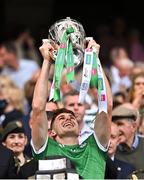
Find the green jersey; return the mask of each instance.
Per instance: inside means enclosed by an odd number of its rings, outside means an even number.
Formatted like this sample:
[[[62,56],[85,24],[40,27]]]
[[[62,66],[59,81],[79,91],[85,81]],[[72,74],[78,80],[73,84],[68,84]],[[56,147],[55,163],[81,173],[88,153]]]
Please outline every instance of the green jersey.
[[[90,135],[89,138],[80,145],[73,145],[69,146],[60,144],[54,140],[50,138],[48,140],[46,147],[42,153],[37,154],[33,152],[34,157],[39,160],[42,159],[43,159],[48,156],[60,155],[69,158],[74,164],[79,175],[85,179],[104,179],[105,169],[105,168],[107,153],[101,150],[98,146],[94,137],[94,135]]]

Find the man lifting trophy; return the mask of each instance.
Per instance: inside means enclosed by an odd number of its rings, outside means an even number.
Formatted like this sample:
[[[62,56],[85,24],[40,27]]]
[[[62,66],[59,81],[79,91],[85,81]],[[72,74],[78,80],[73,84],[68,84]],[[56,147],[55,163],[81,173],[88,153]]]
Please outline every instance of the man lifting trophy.
[[[32,113],[31,120],[32,138],[31,145],[32,143],[34,157],[38,160],[45,160],[46,157],[55,156],[63,156],[69,159],[74,166],[78,175],[84,179],[104,179],[105,167],[107,155],[107,150],[109,142],[111,121],[112,101],[112,97],[110,87],[101,65],[98,55],[100,46],[95,42],[93,38],[86,38],[83,26],[78,22],[68,17],[68,18],[57,21],[50,27],[48,39],[43,40],[43,44],[40,48],[40,51],[44,59],[42,65],[41,71],[35,86],[32,104]],[[66,79],[67,83],[75,82],[75,68],[82,64],[82,76],[79,91],[79,99],[78,99],[80,106],[84,101],[89,87],[95,87],[98,91],[98,111],[94,120],[94,132],[81,144],[79,145],[80,127],[76,113],[64,108],[59,108],[53,111],[49,132],[48,131],[48,117],[45,109],[48,97],[49,97],[49,100],[60,101],[61,83],[62,74],[64,67],[66,70]],[[49,71],[50,71],[51,62],[54,63],[54,73],[49,96],[48,88]],[[41,162],[45,169],[49,166]],[[76,172],[73,178],[70,179],[76,179]],[[42,165],[41,171],[45,170]],[[61,162],[59,166],[63,166]],[[80,115],[84,112],[80,112]]]

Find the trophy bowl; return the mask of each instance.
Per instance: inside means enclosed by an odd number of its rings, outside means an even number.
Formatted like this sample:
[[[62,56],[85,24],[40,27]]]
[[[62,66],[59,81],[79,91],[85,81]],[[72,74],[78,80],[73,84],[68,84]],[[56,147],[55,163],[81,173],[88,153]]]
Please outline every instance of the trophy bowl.
[[[74,67],[77,67],[82,64],[84,56],[85,40],[85,32],[83,27],[81,23],[75,20],[70,18],[70,17],[65,18],[67,19],[61,19],[57,21],[49,28],[49,32],[48,37],[49,41],[53,44],[56,43],[54,44],[60,45],[61,43],[61,39],[65,31],[68,27],[72,27],[74,30],[74,32],[69,35],[72,43],[74,56]],[[54,60],[56,59],[57,54],[57,50],[55,50],[52,55]]]

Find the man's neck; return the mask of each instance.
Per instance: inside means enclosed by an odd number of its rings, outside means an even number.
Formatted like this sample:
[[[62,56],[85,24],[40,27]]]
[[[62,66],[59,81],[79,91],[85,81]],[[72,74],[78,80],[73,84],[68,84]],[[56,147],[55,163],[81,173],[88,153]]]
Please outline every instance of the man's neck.
[[[57,136],[55,139],[58,143],[65,145],[77,145],[78,143],[78,137],[69,137],[71,136],[67,137],[62,137],[62,138]]]

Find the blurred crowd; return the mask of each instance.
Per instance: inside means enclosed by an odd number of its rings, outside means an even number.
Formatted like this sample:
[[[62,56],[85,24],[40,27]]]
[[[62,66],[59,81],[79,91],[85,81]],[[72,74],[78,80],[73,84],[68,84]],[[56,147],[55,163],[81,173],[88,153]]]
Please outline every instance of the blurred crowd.
[[[106,25],[99,26],[96,31],[96,40],[100,45],[100,58],[111,87],[113,98],[113,106],[111,134],[111,143],[109,149],[109,156],[115,163],[118,173],[118,179],[125,179],[133,172],[143,174],[144,168],[144,161],[143,157],[144,149],[144,69],[144,45],[142,41],[140,31],[137,29],[132,29],[128,31],[126,28],[126,24],[123,19],[118,18],[111,29]],[[26,179],[33,176],[38,168],[38,162],[32,158],[32,151],[30,143],[31,139],[31,128],[32,100],[35,86],[41,70],[42,58],[39,52],[39,48],[35,44],[35,40],[29,30],[23,30],[16,38],[12,38],[0,44],[0,132],[1,136],[0,155],[1,159],[0,166],[1,167],[5,168],[3,175],[0,171],[0,178],[21,178]],[[84,130],[80,135],[84,138],[80,140],[80,144],[93,130],[93,121],[98,109],[97,93],[96,89],[90,88],[84,105],[78,104],[78,94],[77,87],[80,84],[82,71],[82,67],[78,67],[76,70],[76,84],[71,85],[66,83],[65,72],[63,72],[61,87],[61,92],[62,102],[47,102],[46,109],[49,124],[52,114],[53,110],[63,107],[65,107],[73,111],[79,116],[81,127],[85,126]],[[50,83],[52,82],[53,74],[53,69],[49,79]],[[15,167],[15,173],[11,170]],[[122,166],[121,164],[117,161],[122,161]]]

